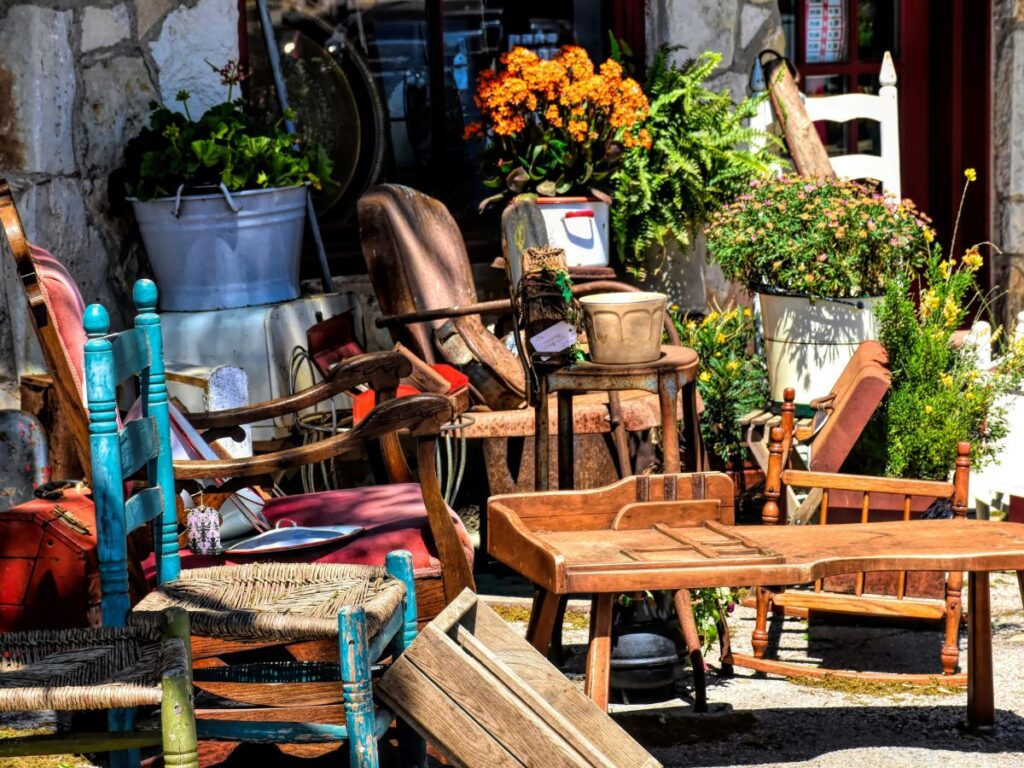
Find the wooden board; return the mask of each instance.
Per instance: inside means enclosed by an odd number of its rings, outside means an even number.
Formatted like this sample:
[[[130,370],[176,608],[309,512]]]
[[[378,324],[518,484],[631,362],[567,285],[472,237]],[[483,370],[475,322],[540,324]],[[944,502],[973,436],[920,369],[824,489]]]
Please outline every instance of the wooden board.
[[[623,767],[654,768],[660,764],[472,593],[467,589],[426,628],[383,676],[376,688],[378,695],[457,766],[499,768],[507,766],[542,766],[546,768]]]

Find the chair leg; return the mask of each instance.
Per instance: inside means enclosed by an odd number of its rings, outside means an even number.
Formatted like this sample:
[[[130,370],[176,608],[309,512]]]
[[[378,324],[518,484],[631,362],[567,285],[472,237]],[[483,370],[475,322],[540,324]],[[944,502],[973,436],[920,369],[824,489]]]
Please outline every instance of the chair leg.
[[[365,611],[361,606],[343,608],[338,615],[341,675],[351,768],[378,768],[379,764],[375,731],[374,714],[365,619]]]
[[[755,658],[764,658],[768,644],[767,620],[771,599],[771,593],[763,587],[756,587],[756,620],[751,642]]]
[[[945,637],[941,652],[941,661],[944,675],[951,675],[955,674],[959,665],[959,636],[962,613],[962,574],[951,574],[946,583],[946,596]]]
[[[720,675],[724,677],[731,677],[734,673],[734,667],[732,662],[731,645],[731,638],[730,631],[724,608],[719,602],[719,610],[720,618],[717,622],[717,627],[719,643],[721,668]]]
[[[415,639],[417,632],[417,611],[412,557],[409,552],[403,550],[388,553],[386,557],[386,567],[389,574],[402,581],[406,588],[406,598],[403,608],[403,628],[396,636],[393,644],[394,654],[397,658]],[[411,768],[423,768],[427,762],[426,741],[403,718],[397,718],[397,733],[402,765]]]
[[[1018,582],[1019,592],[1023,605],[1024,603],[1024,571],[1017,571],[1016,573]]]
[[[191,683],[187,674],[165,677],[162,683],[161,727],[164,756],[164,765],[168,768],[198,768],[198,749]]]
[[[707,689],[705,668],[702,650],[702,646],[695,620],[690,593],[686,588],[675,591],[674,601],[677,617],[687,650],[693,674],[694,686],[694,712],[707,712]]]

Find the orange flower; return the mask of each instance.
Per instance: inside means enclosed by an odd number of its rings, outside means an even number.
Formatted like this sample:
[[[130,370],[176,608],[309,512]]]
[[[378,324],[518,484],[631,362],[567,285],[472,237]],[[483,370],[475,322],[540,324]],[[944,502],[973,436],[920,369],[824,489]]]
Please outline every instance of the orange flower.
[[[468,141],[470,139],[482,137],[484,133],[482,123],[478,121],[476,122],[471,122],[464,127],[463,139]]]

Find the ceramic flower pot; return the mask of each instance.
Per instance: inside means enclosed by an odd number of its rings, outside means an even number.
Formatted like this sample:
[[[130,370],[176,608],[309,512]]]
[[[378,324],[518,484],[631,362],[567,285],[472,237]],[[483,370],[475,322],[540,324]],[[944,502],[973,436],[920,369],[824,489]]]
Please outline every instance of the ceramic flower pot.
[[[132,202],[146,251],[160,290],[160,308],[165,311],[201,311],[271,304],[295,299],[300,295],[299,272],[307,190],[302,186],[242,191],[226,195],[221,192]]]
[[[639,364],[652,362],[659,359],[666,298],[665,294],[646,292],[621,292],[596,294],[580,297],[592,362],[603,364]]]
[[[782,403],[784,390],[789,386],[795,388],[797,405],[807,407],[811,400],[829,393],[861,342],[878,338],[878,323],[874,309],[884,300],[880,297],[849,299],[810,299],[804,296],[758,293],[771,395],[773,402]]]
[[[569,267],[583,266],[587,267],[607,266],[609,262],[609,207],[607,203],[593,198],[579,197],[538,197],[536,203],[544,220],[549,240],[549,246],[563,249]]]

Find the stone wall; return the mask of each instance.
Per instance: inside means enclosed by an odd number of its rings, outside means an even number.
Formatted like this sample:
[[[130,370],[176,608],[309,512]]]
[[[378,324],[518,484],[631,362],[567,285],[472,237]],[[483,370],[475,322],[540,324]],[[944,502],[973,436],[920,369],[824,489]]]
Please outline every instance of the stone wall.
[[[220,64],[238,57],[238,0],[61,0],[0,0],[0,176],[11,183],[29,238],[52,252],[68,266],[87,302],[101,301],[114,311],[115,323],[130,315],[130,287],[139,272],[140,248],[131,232],[131,221],[112,214],[108,201],[108,175],[120,164],[124,145],[145,125],[151,100],[172,104],[177,90],[190,90],[192,112],[223,100],[227,92],[206,62]],[[26,318],[24,299],[5,245],[0,259],[4,289],[0,296],[0,407],[16,407],[18,374],[39,366],[40,356]]]
[[[1024,310],[1024,2],[1020,0],[993,0],[993,52],[992,177],[992,237],[1004,253],[994,255],[993,287],[1007,291],[1002,321],[1013,326],[1018,312]]]
[[[749,78],[757,53],[768,48],[783,52],[785,48],[777,0],[647,0],[647,48],[649,57],[663,44],[684,47],[675,54],[677,59],[684,60],[709,49],[723,54],[720,69],[711,82],[713,88],[728,88],[737,101],[749,93]],[[694,245],[681,253],[678,248],[671,250],[666,263],[650,262],[648,287],[668,293],[672,300],[687,309],[702,311],[713,301],[724,306],[729,300],[740,299],[736,287],[725,280],[719,268],[708,264],[702,236]]]

